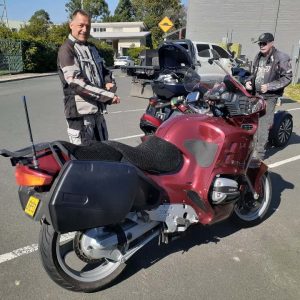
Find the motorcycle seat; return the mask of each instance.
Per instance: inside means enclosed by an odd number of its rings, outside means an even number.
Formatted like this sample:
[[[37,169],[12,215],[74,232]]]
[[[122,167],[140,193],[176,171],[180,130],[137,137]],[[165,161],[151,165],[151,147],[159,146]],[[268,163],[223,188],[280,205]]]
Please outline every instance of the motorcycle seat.
[[[135,147],[123,144],[116,141],[92,142],[88,145],[75,145],[68,142],[59,142],[76,160],[94,160],[117,161],[127,161],[142,170],[151,173],[159,174],[176,172],[179,169],[183,162],[183,158],[179,149],[174,145],[156,136],[150,136],[146,141]]]
[[[135,147],[127,145],[114,141],[108,141],[104,142],[112,147],[122,153],[124,159],[128,161],[140,169],[152,173],[159,173],[157,174],[176,172],[181,166],[183,162],[183,158],[181,153],[179,149],[174,145],[154,135],[149,137],[142,143]]]

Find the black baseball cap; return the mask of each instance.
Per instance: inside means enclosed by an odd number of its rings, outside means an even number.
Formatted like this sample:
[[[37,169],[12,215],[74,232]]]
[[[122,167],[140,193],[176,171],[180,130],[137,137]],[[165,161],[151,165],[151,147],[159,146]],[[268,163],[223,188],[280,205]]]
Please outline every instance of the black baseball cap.
[[[265,42],[267,43],[270,42],[274,41],[274,37],[272,33],[264,33],[260,35],[257,41],[255,41],[256,43]]]

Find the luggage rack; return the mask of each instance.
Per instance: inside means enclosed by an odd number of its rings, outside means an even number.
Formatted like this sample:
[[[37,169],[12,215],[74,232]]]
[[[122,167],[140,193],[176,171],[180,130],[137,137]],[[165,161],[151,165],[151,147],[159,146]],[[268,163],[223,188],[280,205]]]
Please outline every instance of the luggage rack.
[[[51,151],[36,155],[38,156],[36,157],[40,157],[51,152],[51,153],[60,167],[64,166],[65,160],[62,155],[58,154],[63,154],[73,160],[76,159],[67,149],[60,141],[53,141],[55,142],[47,143],[40,143],[35,145],[35,150],[38,152],[49,149]],[[10,157],[12,166],[16,166],[16,164],[21,162],[26,163],[30,162],[33,158],[33,153],[32,146],[30,146],[16,151],[12,151],[5,149],[1,149],[0,151],[0,155],[4,157]]]

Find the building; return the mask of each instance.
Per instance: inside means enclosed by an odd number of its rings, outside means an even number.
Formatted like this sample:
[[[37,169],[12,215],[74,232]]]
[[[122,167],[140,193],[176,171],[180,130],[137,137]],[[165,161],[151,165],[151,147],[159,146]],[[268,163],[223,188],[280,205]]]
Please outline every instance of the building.
[[[254,55],[259,51],[258,46],[254,42],[262,32],[272,32],[275,36],[275,46],[290,55],[295,68],[297,57],[299,60],[300,34],[300,1],[290,0],[192,0],[188,0],[187,21],[187,28],[186,37],[192,40],[220,43],[225,41],[235,43],[240,43],[242,46],[241,52],[253,61]]]
[[[148,39],[150,36],[150,31],[145,31],[147,26],[142,22],[113,22],[109,23],[91,23],[91,35],[95,38],[103,40],[112,45],[116,55],[127,55],[127,50],[131,47],[139,47],[148,45]]]
[[[10,20],[8,20],[8,27],[13,31],[19,31],[22,26],[26,25],[26,22],[22,21]]]

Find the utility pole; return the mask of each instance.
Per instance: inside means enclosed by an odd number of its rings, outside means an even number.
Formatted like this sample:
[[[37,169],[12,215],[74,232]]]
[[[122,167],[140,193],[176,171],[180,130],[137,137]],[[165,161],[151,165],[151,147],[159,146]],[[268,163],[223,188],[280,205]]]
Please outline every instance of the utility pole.
[[[8,21],[7,13],[6,2],[5,0],[0,0],[0,23],[1,23],[7,26],[7,27],[9,26]]]
[[[81,8],[83,11],[83,0],[81,0]]]
[[[297,47],[297,48],[296,52],[297,51],[295,59],[295,67],[293,79],[292,84],[294,85],[298,83],[299,79],[299,71],[300,55],[300,41],[299,39],[299,43]]]
[[[274,39],[276,36],[277,29],[279,14],[280,12],[281,0],[278,0],[277,12],[276,17],[275,23],[274,34]]]

